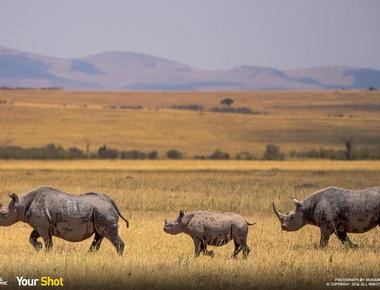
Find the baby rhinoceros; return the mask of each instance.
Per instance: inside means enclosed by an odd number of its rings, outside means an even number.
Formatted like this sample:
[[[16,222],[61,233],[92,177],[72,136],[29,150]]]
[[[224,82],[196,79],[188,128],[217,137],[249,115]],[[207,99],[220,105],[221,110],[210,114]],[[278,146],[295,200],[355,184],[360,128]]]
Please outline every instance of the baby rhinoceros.
[[[36,189],[22,194],[18,196],[14,193],[9,194],[11,201],[7,207],[0,206],[0,226],[9,226],[18,222],[23,222],[29,224],[33,229],[28,240],[37,251],[41,249],[43,245],[37,240],[40,236],[44,241],[46,251],[50,250],[52,246],[52,235],[72,242],[78,242],[86,239],[95,234],[90,251],[97,251],[104,237],[110,240],[116,249],[119,255],[122,255],[124,248],[124,243],[118,233],[118,223],[119,215],[126,223],[127,227],[129,226],[128,222],[120,213],[115,203],[111,198],[104,194],[91,192],[78,195],[72,195],[50,187],[40,187]]]
[[[207,250],[207,245],[216,246],[223,246],[233,239],[235,247],[232,257],[233,259],[238,255],[240,251],[243,251],[243,257],[245,258],[249,255],[250,249],[247,244],[248,226],[255,225],[245,221],[240,215],[231,212],[221,213],[212,213],[205,211],[198,211],[186,213],[182,210],[180,210],[177,219],[173,221],[169,221],[165,220],[164,231],[169,234],[175,235],[181,233],[185,233],[193,238],[195,249],[195,257],[201,254],[213,257],[215,252]]]

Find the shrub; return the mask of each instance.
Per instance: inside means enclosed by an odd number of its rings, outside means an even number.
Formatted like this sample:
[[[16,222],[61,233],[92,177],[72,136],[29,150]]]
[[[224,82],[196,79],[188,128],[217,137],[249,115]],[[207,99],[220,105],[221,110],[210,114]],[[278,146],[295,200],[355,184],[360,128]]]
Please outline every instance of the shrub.
[[[236,107],[238,108],[230,107],[214,107],[210,109],[211,112],[228,113],[232,113],[249,114],[257,114],[257,112],[255,112],[251,109],[247,107]]]
[[[186,104],[184,105],[171,105],[170,108],[172,109],[185,110],[202,111],[204,109],[203,105],[199,104]]]
[[[340,150],[328,149],[321,148],[317,149],[313,149],[305,151],[296,152],[296,157],[301,158],[315,158],[324,159],[339,160],[343,160],[347,159],[346,157],[346,153],[344,150]]]
[[[42,147],[25,148],[18,146],[6,146],[0,147],[0,159],[32,159],[47,160],[70,159],[83,159],[87,157],[84,152],[79,149],[75,147],[72,147],[67,150],[63,149],[61,146],[57,146],[54,144],[49,144]]]
[[[147,154],[149,159],[158,159],[158,152],[156,151],[149,151]]]
[[[194,159],[203,160],[207,159],[206,158],[206,156],[202,155],[196,155],[195,154]]]
[[[352,158],[357,160],[370,159],[370,152],[369,148],[365,147],[363,147],[358,149],[354,152],[354,153]]]
[[[105,147],[107,146],[105,145],[99,148],[97,153],[97,157],[101,159],[115,159],[117,158],[119,154],[118,150]]]
[[[235,157],[235,159],[240,160],[255,160],[256,158],[255,156],[248,152],[242,152],[238,153]]]
[[[87,158],[87,155],[83,151],[76,147],[70,147],[67,151],[66,157],[69,159],[83,159]]]
[[[216,150],[212,153],[212,154],[208,156],[208,159],[217,160],[225,160],[229,159],[229,154],[218,149]]]
[[[119,108],[122,109],[137,110],[142,110],[145,108],[141,105],[120,105]]]
[[[175,149],[171,149],[166,152],[166,156],[170,159],[182,159],[183,155],[184,154],[180,151]]]
[[[280,152],[280,148],[276,145],[272,144],[268,144],[266,147],[266,149],[263,155],[263,159],[266,160],[283,160],[284,158],[284,154]]]
[[[3,159],[20,159],[24,158],[24,150],[22,147],[16,146],[3,146],[1,147],[0,148],[0,158]]]
[[[53,144],[49,144],[43,147],[31,148],[24,149],[24,153],[28,159],[45,159],[49,160],[60,159],[65,159],[66,152],[65,151],[61,146],[57,146]]]
[[[132,150],[130,151],[124,151],[120,152],[120,158],[123,159],[147,159],[148,156],[147,153],[136,150]]]

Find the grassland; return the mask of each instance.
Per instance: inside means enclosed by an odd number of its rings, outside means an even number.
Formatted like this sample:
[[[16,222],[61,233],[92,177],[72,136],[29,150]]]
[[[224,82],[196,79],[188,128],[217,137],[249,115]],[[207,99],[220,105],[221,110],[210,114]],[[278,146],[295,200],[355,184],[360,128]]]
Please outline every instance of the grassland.
[[[50,185],[75,194],[87,191],[105,192],[112,196],[130,221],[130,230],[120,223],[121,236],[126,243],[125,257],[119,258],[109,242],[105,240],[99,253],[85,254],[91,242],[71,243],[54,238],[53,251],[36,253],[28,241],[30,227],[22,223],[0,230],[1,249],[0,276],[15,287],[16,277],[62,276],[66,287],[78,289],[98,288],[149,289],[265,289],[326,288],[326,283],[340,277],[378,278],[380,263],[379,256],[378,229],[350,237],[360,246],[358,250],[345,249],[333,236],[329,247],[324,250],[318,249],[319,231],[316,227],[306,227],[295,233],[281,232],[279,224],[271,210],[271,202],[275,201],[281,211],[291,210],[290,196],[301,199],[313,191],[332,185],[356,189],[380,185],[380,161],[344,161],[241,161],[161,160],[145,161],[103,160],[43,161],[1,160],[0,165],[0,199],[4,204],[8,202],[7,191],[20,193],[42,185]],[[92,151],[104,144],[119,149],[158,150],[162,156],[167,149],[176,148],[187,153],[187,158],[197,154],[207,154],[218,148],[233,154],[246,150],[260,157],[267,143],[279,144],[283,151],[322,147],[342,148],[342,136],[354,135],[354,146],[377,146],[380,142],[380,93],[352,91],[303,92],[151,93],[23,91],[0,91],[0,99],[7,103],[0,105],[0,145],[38,146],[54,143],[67,147],[76,146],[84,149],[88,142]],[[193,245],[191,239],[184,235],[172,236],[163,233],[163,219],[176,217],[179,209],[192,210],[235,211],[258,224],[250,228],[248,243],[252,251],[248,259],[229,260],[233,244],[215,249],[216,256],[193,259]],[[248,106],[261,114],[255,115],[228,114],[171,110],[168,106],[197,103],[207,108],[216,106],[223,97],[233,97],[237,106]],[[143,105],[143,110],[110,109],[115,104],[130,106]]]
[[[22,192],[43,184],[53,186],[75,193],[91,190],[106,192],[114,198],[125,215],[129,218],[131,226],[128,230],[120,221],[120,233],[126,244],[125,256],[119,259],[109,241],[104,242],[100,251],[94,254],[85,254],[90,244],[90,240],[79,243],[70,243],[55,238],[53,251],[49,253],[35,253],[28,241],[30,229],[26,224],[17,224],[11,227],[0,229],[1,250],[2,258],[0,262],[1,276],[14,286],[16,282],[15,276],[34,277],[47,276],[58,277],[62,276],[66,287],[86,289],[91,286],[96,288],[151,289],[265,289],[302,289],[309,287],[324,289],[327,282],[339,277],[378,277],[380,247],[378,240],[379,229],[375,229],[365,234],[350,236],[361,247],[357,250],[344,249],[333,236],[330,245],[326,250],[318,250],[319,230],[308,226],[294,233],[281,232],[278,222],[271,211],[271,203],[274,199],[282,211],[291,210],[290,197],[302,198],[315,190],[331,185],[353,188],[361,188],[378,185],[380,174],[378,162],[331,162],[321,162],[312,166],[307,162],[271,162],[268,168],[265,163],[258,162],[251,168],[251,162],[239,163],[239,167],[246,170],[236,170],[236,163],[227,168],[229,162],[211,162],[204,168],[197,167],[197,163],[183,162],[182,168],[177,162],[161,161],[145,165],[146,171],[134,163],[127,164],[100,162],[94,163],[86,161],[85,166],[67,166],[68,162],[56,162],[44,167],[45,162],[28,163],[16,167],[8,166],[11,162],[0,162],[0,196],[3,203],[8,202],[7,191]],[[203,257],[193,259],[193,243],[186,235],[172,236],[163,233],[163,219],[175,218],[180,208],[190,211],[201,209],[216,211],[235,211],[258,224],[250,228],[248,243],[252,250],[249,259],[229,260],[233,248],[232,244],[215,249],[215,258]]]
[[[143,151],[157,150],[162,157],[168,149],[175,148],[185,152],[187,159],[198,154],[206,155],[219,148],[233,155],[241,151],[248,151],[260,158],[267,143],[279,144],[283,151],[300,150],[320,147],[342,149],[344,136],[354,136],[354,146],[377,146],[380,142],[380,92],[350,91],[303,92],[245,92],[195,93],[141,93],[40,91],[0,91],[0,99],[6,100],[6,105],[0,105],[0,144],[26,146],[38,146],[54,143],[67,147],[74,146],[85,149],[88,142],[92,151],[105,144],[111,147],[124,150],[138,149]],[[220,100],[226,96],[234,98],[236,106],[246,106],[258,111],[259,115],[249,115],[171,110],[166,108],[174,104],[200,104],[207,108],[219,105]],[[116,104],[130,106],[142,105],[144,110],[111,109],[110,106]]]

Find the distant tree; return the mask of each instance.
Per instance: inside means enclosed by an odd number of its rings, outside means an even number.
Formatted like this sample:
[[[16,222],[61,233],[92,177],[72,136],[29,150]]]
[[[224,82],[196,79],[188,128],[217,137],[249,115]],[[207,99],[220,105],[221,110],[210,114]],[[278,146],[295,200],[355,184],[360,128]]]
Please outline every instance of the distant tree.
[[[352,136],[348,136],[347,138],[346,136],[344,142],[346,150],[345,151],[345,156],[347,160],[351,160],[352,158],[352,150],[353,142],[353,138]]]
[[[87,138],[85,138],[86,151],[85,152],[88,157],[90,154],[90,140]]]
[[[233,103],[235,101],[231,98],[224,98],[224,99],[220,101],[220,104],[224,105],[228,107],[230,107]]]
[[[268,144],[266,147],[266,149],[263,155],[263,159],[266,160],[283,160],[284,158],[284,154],[280,152],[280,148],[276,145],[272,144]]]
[[[368,91],[376,91],[376,88],[372,86],[369,86],[368,89]]]

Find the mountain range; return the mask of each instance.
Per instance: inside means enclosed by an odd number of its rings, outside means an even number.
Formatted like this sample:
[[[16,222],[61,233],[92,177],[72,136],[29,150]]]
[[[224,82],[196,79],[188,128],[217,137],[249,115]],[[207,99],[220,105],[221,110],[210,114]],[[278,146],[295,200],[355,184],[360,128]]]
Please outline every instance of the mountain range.
[[[361,89],[371,87],[380,88],[380,71],[375,69],[349,66],[328,66],[290,70],[280,70],[272,68],[246,65],[226,70],[213,70],[201,69],[169,60],[140,53],[115,51],[111,52],[105,52],[85,57],[69,59],[39,55],[18,50],[0,47],[0,87],[57,87],[76,90],[125,90],[172,91],[219,90],[306,90],[329,89]]]

